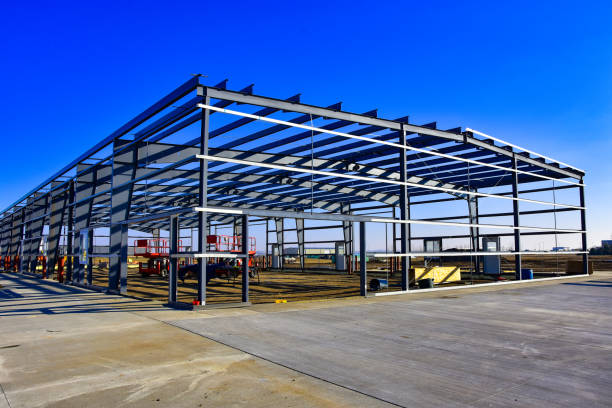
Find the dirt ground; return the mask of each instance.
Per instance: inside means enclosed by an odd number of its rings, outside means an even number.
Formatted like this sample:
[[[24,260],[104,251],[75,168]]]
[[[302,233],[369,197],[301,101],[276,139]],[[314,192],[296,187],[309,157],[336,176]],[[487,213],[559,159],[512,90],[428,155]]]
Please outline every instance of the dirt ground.
[[[359,274],[334,271],[325,264],[315,263],[307,263],[307,270],[301,271],[298,264],[288,264],[286,270],[263,270],[254,278],[250,278],[250,303],[274,303],[278,301],[288,301],[292,302],[319,299],[339,298],[359,295]],[[148,299],[166,301],[168,294],[168,280],[156,275],[144,276],[139,275],[137,265],[131,264],[128,270],[128,295]],[[559,254],[545,257],[532,255],[522,256],[522,267],[533,269],[535,279],[564,275],[568,260],[580,260],[580,256]],[[242,288],[241,277],[234,279],[217,278],[210,281],[207,288],[207,304],[240,302]],[[374,278],[389,280],[389,286],[381,291],[395,291],[400,289],[401,279],[399,273],[391,274],[388,262],[371,259],[368,263],[368,281]],[[464,261],[443,260],[442,266],[460,265],[463,281],[449,285],[487,283],[495,280],[491,276],[471,274],[473,265]],[[197,297],[197,280],[187,278],[184,283],[179,280],[178,301],[190,303]],[[93,284],[102,287],[108,287],[108,268],[104,265],[93,267]],[[612,256],[592,256],[588,259],[593,262],[595,270],[612,270]],[[503,280],[514,280],[514,257],[502,257]],[[423,265],[423,259],[414,259],[412,265],[418,267]]]

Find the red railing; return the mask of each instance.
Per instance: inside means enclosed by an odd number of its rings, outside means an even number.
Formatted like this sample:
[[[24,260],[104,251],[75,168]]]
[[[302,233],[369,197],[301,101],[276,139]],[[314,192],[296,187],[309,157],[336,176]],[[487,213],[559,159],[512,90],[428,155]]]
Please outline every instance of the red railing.
[[[207,238],[208,250],[215,252],[240,252],[242,248],[242,236],[214,235],[208,235]],[[256,242],[255,237],[249,237],[249,253],[254,254],[256,250]]]
[[[169,256],[170,250],[169,244],[167,239],[140,239],[135,241],[134,252],[134,256],[155,257],[165,257]],[[182,240],[179,240],[178,247],[179,252],[184,252],[185,248],[182,244]]]

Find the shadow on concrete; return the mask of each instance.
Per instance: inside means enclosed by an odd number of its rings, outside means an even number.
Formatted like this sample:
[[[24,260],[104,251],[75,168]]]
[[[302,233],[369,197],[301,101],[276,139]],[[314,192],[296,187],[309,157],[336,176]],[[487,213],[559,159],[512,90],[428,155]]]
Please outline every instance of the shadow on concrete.
[[[66,286],[54,281],[40,281],[33,278],[10,274],[0,274],[4,286],[0,291],[0,317],[16,316],[39,315],[43,314],[50,315],[77,313],[113,313],[164,310],[168,309],[153,302],[102,294],[84,289]]]
[[[82,289],[61,284],[57,282],[49,280],[43,280],[39,281],[33,278],[29,277],[3,273],[4,274],[0,274],[0,278],[10,281],[12,287],[17,287],[14,285],[18,285],[22,288],[27,288],[35,290],[42,293],[55,295],[60,294],[66,294],[70,293],[75,294],[82,294],[88,292]]]
[[[8,299],[23,298],[23,295],[20,294],[15,292],[10,289],[0,289],[0,299]]]
[[[602,287],[612,287],[612,281],[588,281],[584,282],[572,282],[562,283],[565,285],[581,286]]]

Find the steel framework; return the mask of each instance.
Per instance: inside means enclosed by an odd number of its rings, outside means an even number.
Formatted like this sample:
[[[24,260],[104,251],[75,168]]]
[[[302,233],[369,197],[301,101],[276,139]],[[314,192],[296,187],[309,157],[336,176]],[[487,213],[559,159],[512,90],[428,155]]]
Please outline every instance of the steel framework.
[[[358,222],[361,254],[366,253],[366,223],[390,224],[399,233],[391,253],[376,253],[376,257],[401,257],[402,291],[408,290],[408,271],[411,257],[424,256],[424,252],[411,250],[413,241],[425,238],[412,236],[413,224],[465,228],[467,233],[444,238],[469,238],[472,251],[461,254],[482,255],[479,240],[481,230],[504,231],[514,238],[514,250],[498,253],[515,256],[515,269],[521,270],[521,236],[532,234],[580,234],[582,248],[574,253],[582,256],[585,274],[587,270],[587,254],[583,170],[468,128],[437,129],[436,123],[415,126],[406,116],[391,120],[380,118],[375,110],[360,114],[343,111],[341,102],[322,107],[302,103],[300,93],[284,100],[255,95],[252,84],[238,91],[227,90],[227,79],[214,86],[203,85],[197,77],[187,81],[9,206],[0,214],[0,250],[4,268],[25,272],[35,272],[43,236],[47,239],[48,268],[53,272],[62,246],[74,262],[68,262],[66,273],[69,284],[92,285],[90,255],[82,252],[96,227],[110,229],[108,291],[126,293],[128,229],[149,233],[162,229],[168,229],[173,260],[170,264],[169,301],[175,303],[179,228],[198,228],[198,249],[189,255],[201,259],[198,299],[206,303],[205,259],[217,255],[206,251],[206,237],[212,225],[231,223],[247,237],[249,224],[255,218],[274,221],[277,245],[285,247],[283,219],[295,219],[300,261],[304,267],[305,230],[320,228],[303,226],[306,219],[334,222],[343,232],[346,255],[353,255],[353,226]],[[521,215],[578,212],[581,224],[579,229],[534,227],[520,224]],[[410,217],[413,206],[463,200],[468,215],[417,219]],[[574,204],[535,200],[528,194],[577,188],[579,201]],[[512,212],[479,213],[479,201],[485,199],[512,203]],[[512,216],[512,224],[482,224],[479,218]],[[366,294],[365,256],[360,258],[361,294]],[[245,270],[242,301],[249,300],[248,275]],[[519,190],[522,184],[553,182],[543,187]],[[536,210],[520,210],[522,202],[542,207]],[[386,211],[387,217],[369,213],[375,209]],[[506,185],[511,191],[498,191]]]

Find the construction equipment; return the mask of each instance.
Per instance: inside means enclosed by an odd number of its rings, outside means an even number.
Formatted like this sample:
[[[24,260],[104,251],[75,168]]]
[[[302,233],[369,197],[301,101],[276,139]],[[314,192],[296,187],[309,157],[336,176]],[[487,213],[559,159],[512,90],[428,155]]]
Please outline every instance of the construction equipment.
[[[140,239],[135,241],[134,252],[134,256],[147,258],[146,266],[143,266],[143,262],[139,262],[139,273],[144,277],[152,275],[158,275],[165,279],[168,275],[169,265],[169,259],[170,247],[167,239]],[[182,243],[179,239],[179,253],[183,248]]]
[[[242,236],[214,235],[208,235],[207,238],[208,251],[213,252],[219,252],[240,253],[242,250]],[[255,268],[254,256],[256,253],[256,238],[251,236],[248,241],[248,257],[249,267]],[[242,260],[238,260],[238,265],[241,265]]]
[[[207,264],[206,267],[206,280],[207,284],[211,279],[222,277],[229,280],[238,276],[241,272],[239,268],[231,265],[227,262],[217,262],[219,263]],[[189,264],[181,267],[178,272],[178,278],[184,283],[185,279],[190,278],[197,278],[199,270],[199,264]]]
[[[220,256],[217,258],[211,258],[206,268],[206,283],[214,278],[222,278],[235,281],[237,277],[241,275],[242,271],[242,264],[243,260]],[[242,252],[242,236],[214,235],[207,235],[207,250],[211,252],[226,253],[230,254]],[[253,278],[257,277],[259,284],[259,268],[256,264],[254,258],[256,251],[256,241],[255,237],[249,237],[248,248],[248,254],[249,276]],[[199,264],[187,264],[178,269],[178,277],[184,282],[187,277],[195,278],[198,276]]]

